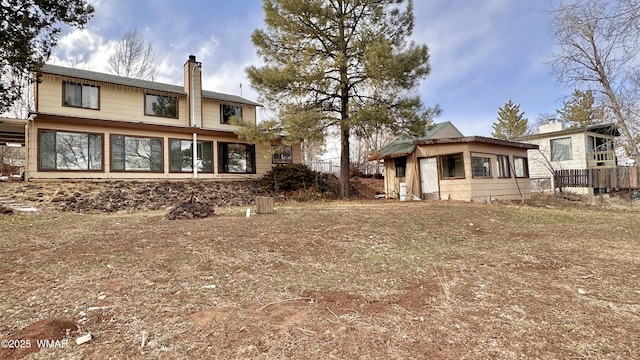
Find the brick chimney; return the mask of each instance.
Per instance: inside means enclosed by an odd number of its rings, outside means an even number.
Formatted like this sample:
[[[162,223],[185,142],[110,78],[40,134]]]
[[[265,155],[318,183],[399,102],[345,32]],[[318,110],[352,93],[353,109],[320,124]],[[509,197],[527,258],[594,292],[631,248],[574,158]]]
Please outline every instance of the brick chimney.
[[[202,127],[202,86],[201,63],[197,62],[195,55],[190,55],[188,60],[184,65],[184,89],[187,94],[189,119],[189,125],[197,127]]]

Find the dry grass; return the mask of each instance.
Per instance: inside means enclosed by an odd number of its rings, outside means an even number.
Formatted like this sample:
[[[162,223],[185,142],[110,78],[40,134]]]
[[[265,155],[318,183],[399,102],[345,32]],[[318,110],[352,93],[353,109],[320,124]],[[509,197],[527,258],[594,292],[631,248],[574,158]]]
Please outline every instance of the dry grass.
[[[0,339],[38,320],[52,318],[76,321],[96,338],[87,344],[59,349],[44,349],[30,356],[37,359],[165,358],[310,358],[404,359],[408,358],[457,359],[498,358],[503,359],[540,358],[628,359],[639,356],[640,346],[640,211],[627,207],[609,208],[560,203],[478,205],[469,203],[368,201],[295,204],[276,206],[275,214],[245,217],[245,208],[222,208],[215,218],[187,221],[166,221],[159,212],[98,214],[43,213],[0,218],[2,231],[0,264]]]

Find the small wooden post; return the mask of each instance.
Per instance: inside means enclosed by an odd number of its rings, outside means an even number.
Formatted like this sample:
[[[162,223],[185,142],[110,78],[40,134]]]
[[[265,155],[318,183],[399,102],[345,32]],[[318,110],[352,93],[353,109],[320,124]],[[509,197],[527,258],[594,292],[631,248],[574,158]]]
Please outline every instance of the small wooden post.
[[[259,214],[269,214],[273,213],[273,209],[274,199],[271,197],[257,197],[256,200],[256,213]]]

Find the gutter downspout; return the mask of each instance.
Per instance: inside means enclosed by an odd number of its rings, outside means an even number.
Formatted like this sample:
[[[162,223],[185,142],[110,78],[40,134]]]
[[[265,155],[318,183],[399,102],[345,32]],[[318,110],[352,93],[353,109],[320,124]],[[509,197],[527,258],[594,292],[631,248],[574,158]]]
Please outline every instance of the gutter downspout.
[[[200,63],[196,63],[191,70],[191,92],[190,96],[191,100],[191,126],[195,128],[196,126],[196,117],[195,113],[196,109],[195,102],[195,87],[196,89],[195,80],[195,70],[201,66]],[[198,177],[197,146],[197,132],[193,131],[192,156],[192,161],[193,177],[194,179]]]

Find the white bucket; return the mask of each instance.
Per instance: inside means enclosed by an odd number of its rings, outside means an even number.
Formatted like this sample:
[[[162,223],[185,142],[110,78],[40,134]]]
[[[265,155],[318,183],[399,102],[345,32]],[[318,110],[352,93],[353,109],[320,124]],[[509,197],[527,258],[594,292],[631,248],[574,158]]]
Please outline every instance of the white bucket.
[[[399,195],[400,201],[406,201],[407,199],[407,187],[406,183],[402,182],[399,185]]]

